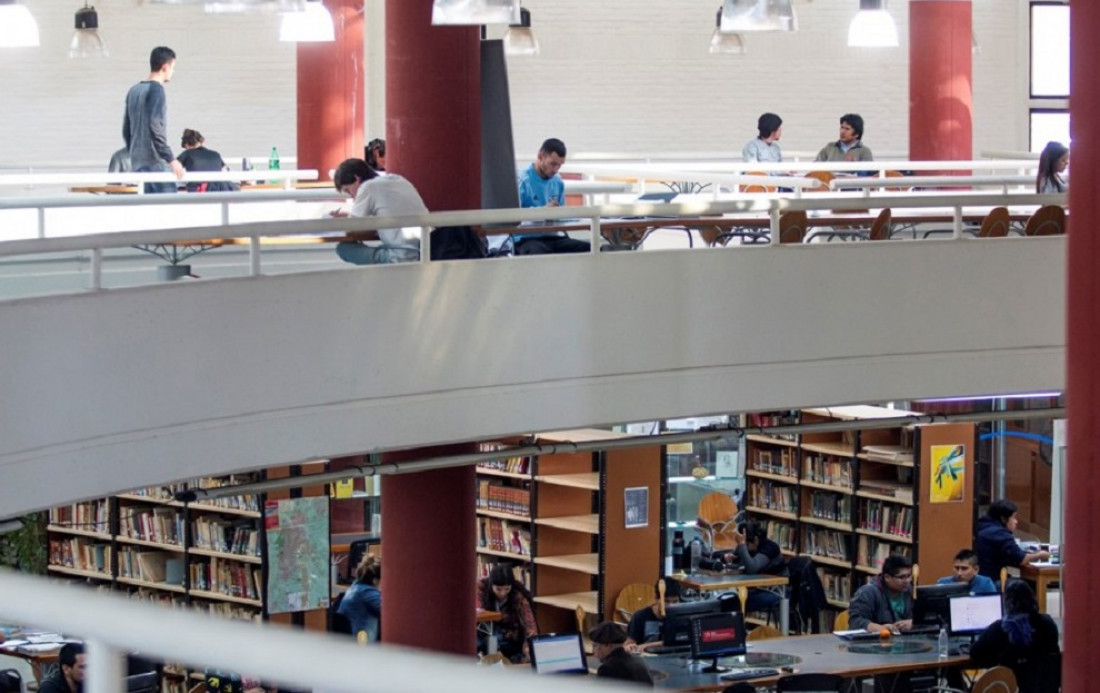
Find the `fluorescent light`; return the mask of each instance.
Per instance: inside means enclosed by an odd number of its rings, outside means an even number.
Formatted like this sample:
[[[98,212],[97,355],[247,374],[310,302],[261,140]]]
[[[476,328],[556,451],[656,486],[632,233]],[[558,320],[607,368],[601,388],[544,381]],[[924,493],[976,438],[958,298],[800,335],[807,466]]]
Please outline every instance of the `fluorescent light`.
[[[530,10],[520,7],[521,19],[519,23],[510,26],[503,39],[505,53],[511,55],[538,55],[540,50],[538,41],[531,28]]]
[[[17,3],[13,0],[0,0],[0,47],[36,47],[40,45],[39,32],[37,23],[27,7]]]
[[[797,18],[790,0],[724,0],[720,16],[720,27],[722,32],[727,33],[754,31],[797,31]]]
[[[521,23],[520,0],[433,0],[432,25],[471,25],[500,24],[517,25]]]
[[[747,53],[742,34],[736,33],[731,33],[723,32],[721,26],[722,12],[722,8],[719,8],[716,18],[716,27],[711,37],[709,47],[709,53],[714,54],[724,53],[731,54],[743,54]]]
[[[851,47],[897,47],[899,44],[897,27],[892,16],[885,10],[885,0],[860,0],[861,8],[850,24],[847,44]]]
[[[333,21],[330,11],[326,8],[320,0],[306,2],[304,10],[300,12],[287,12],[282,15],[279,39],[284,42],[331,42],[335,40]]]
[[[69,58],[106,57],[110,54],[98,32],[98,15],[95,9],[86,4],[76,12],[74,21],[75,29],[70,45]]]

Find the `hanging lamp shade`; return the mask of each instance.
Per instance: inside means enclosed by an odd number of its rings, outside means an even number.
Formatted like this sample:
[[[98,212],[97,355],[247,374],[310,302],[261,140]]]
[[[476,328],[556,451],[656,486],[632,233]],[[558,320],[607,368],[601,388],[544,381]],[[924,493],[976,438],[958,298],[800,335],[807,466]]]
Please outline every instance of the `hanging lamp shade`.
[[[797,31],[797,19],[791,0],[724,0],[721,12],[720,28],[723,33],[733,33],[755,31]]]
[[[722,31],[721,26],[722,9],[719,8],[716,18],[716,26],[714,31],[711,36],[709,47],[709,53],[714,54],[726,53],[727,54],[744,54],[747,52],[743,36],[738,33],[727,33]]]
[[[509,55],[524,55],[529,56],[538,55],[540,50],[538,41],[531,27],[531,16],[529,10],[521,7],[520,11],[521,19],[519,24],[510,25],[508,31],[504,34],[503,42],[505,53]]]
[[[847,44],[851,47],[897,47],[899,43],[897,27],[892,17],[886,10],[886,0],[860,0],[860,10],[850,24]]]
[[[12,0],[0,0],[0,47],[36,47],[40,45],[39,31],[37,23],[27,7]]]
[[[432,25],[474,25],[497,24],[519,25],[521,23],[520,0],[433,0]]]
[[[94,7],[86,5],[75,13],[74,25],[75,29],[70,45],[69,52],[69,58],[107,57],[109,53],[98,31],[98,15]]]
[[[312,0],[305,3],[304,11],[297,12],[287,12],[282,14],[279,39],[284,42],[331,42],[335,40],[334,27],[331,13],[320,0]]]

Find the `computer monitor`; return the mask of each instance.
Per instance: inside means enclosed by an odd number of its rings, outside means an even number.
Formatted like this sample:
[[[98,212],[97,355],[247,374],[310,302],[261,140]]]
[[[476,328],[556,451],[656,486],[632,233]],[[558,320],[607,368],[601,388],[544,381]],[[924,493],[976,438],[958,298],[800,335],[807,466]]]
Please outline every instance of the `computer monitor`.
[[[528,640],[532,667],[536,673],[543,674],[551,673],[588,674],[581,634],[574,634],[543,634],[530,636]]]
[[[969,595],[969,583],[953,582],[952,583],[918,586],[916,599],[914,605],[913,622],[915,626],[947,626],[949,622],[949,602],[952,597]]]
[[[716,599],[711,599],[670,604],[666,606],[666,614],[663,629],[663,646],[688,646],[691,642],[691,617],[699,615],[717,613],[721,612],[720,602]]]
[[[713,614],[705,614],[691,618],[692,633],[691,644],[691,659],[711,659],[711,664],[703,669],[703,673],[717,673],[724,670],[717,663],[719,657],[746,654],[746,635],[743,614],[739,612],[721,612]]]
[[[156,671],[149,671],[143,673],[131,675],[125,677],[126,693],[156,693],[160,688],[160,674]]]
[[[1002,597],[998,594],[984,594],[952,597],[949,602],[949,627],[952,635],[974,635],[983,631],[991,624],[1001,619],[1003,615]]]

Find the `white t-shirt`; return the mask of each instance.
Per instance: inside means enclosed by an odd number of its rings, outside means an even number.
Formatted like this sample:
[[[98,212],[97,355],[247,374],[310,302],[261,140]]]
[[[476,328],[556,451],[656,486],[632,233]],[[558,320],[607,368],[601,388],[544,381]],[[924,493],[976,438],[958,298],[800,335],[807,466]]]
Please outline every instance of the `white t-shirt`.
[[[418,192],[408,180],[399,175],[386,173],[380,173],[378,177],[365,182],[359,188],[350,213],[354,217],[385,216],[402,216],[427,214],[428,210]],[[418,252],[420,247],[420,227],[378,229],[380,241],[385,247],[407,249]]]

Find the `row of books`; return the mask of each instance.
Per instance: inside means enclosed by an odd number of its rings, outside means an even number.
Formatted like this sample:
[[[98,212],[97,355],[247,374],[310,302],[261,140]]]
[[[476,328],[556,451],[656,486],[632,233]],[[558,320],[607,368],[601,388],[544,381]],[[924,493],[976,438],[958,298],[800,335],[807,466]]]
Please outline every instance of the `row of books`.
[[[879,495],[895,498],[900,503],[913,503],[913,483],[891,479],[870,478],[865,477],[860,480],[860,490]]]
[[[802,553],[814,556],[819,556],[849,562],[851,561],[851,552],[849,535],[841,531],[809,526],[805,526],[804,539]]]
[[[852,519],[852,496],[824,491],[813,491],[810,495],[810,517],[844,523],[850,523]]]
[[[859,521],[858,527],[865,530],[894,535],[906,538],[911,538],[915,513],[913,507],[894,504],[888,501],[860,498]]]
[[[794,459],[795,449],[784,447],[776,450],[756,448],[750,448],[749,468],[758,471],[797,478],[797,470]]]
[[[134,489],[128,492],[127,495],[145,497],[151,500],[164,501],[169,501],[174,500],[176,493],[181,491],[186,490],[186,484],[180,483],[174,483],[157,486]]]
[[[852,465],[850,460],[829,456],[824,456],[816,454],[806,454],[803,458],[803,478],[810,481],[850,489],[852,488]]]
[[[199,516],[192,524],[192,539],[194,547],[241,555],[260,556],[260,532],[251,521],[233,521],[214,516]]]
[[[750,426],[761,427],[769,427],[789,425],[793,425],[799,422],[799,413],[795,411],[783,411],[777,412],[751,413],[747,414],[747,423]],[[793,433],[783,433],[781,434],[768,434],[778,438],[788,440],[797,440],[797,435]]]
[[[183,558],[178,554],[159,551],[140,550],[132,547],[120,547],[118,551],[119,577],[138,579],[147,582],[182,586],[184,577]]]
[[[845,602],[850,601],[852,592],[852,583],[851,574],[832,571],[822,567],[818,567],[817,572],[822,584],[827,599],[835,601],[840,601]]]
[[[110,576],[112,561],[112,545],[101,542],[96,542],[78,537],[70,538],[51,538],[48,543],[48,561],[50,565],[67,567],[87,571],[98,572]]]
[[[119,531],[122,536],[161,544],[182,545],[185,531],[183,516],[177,509],[170,507],[156,507],[150,508],[128,505],[119,508]]]
[[[478,464],[478,468],[495,470],[518,474],[530,474],[532,459],[530,456],[517,456],[504,459],[483,462]],[[505,446],[498,443],[481,443],[479,446],[479,452],[493,452],[504,449]]]
[[[782,550],[794,552],[796,549],[796,537],[797,539],[796,527],[793,523],[780,520],[766,520],[764,525],[766,536],[776,542]]]
[[[787,485],[766,480],[753,479],[749,484],[748,493],[749,505],[761,508],[794,513],[798,513],[798,496],[795,488]]]
[[[260,623],[262,619],[261,613],[257,608],[231,603],[206,600],[197,600],[188,604],[182,594],[165,592],[144,588],[139,588],[131,591],[128,596],[132,599],[158,605],[166,608],[183,609],[189,609],[221,617]],[[103,587],[104,591],[109,591],[110,587]]]
[[[109,533],[109,508],[107,499],[82,502],[69,505],[51,508],[49,512],[49,524],[54,525],[94,532]]]
[[[524,556],[531,556],[531,533],[528,525],[516,523],[496,518],[478,517],[478,547]]]
[[[895,553],[911,558],[912,554],[911,547],[907,545],[892,543],[865,535],[858,536],[857,561],[860,566],[880,571],[884,561],[890,554]]]
[[[259,567],[232,561],[212,558],[208,561],[194,561],[188,566],[192,589],[213,592],[233,597],[258,600],[263,593],[262,572]]]
[[[483,479],[478,483],[477,505],[478,509],[514,514],[518,516],[529,517],[531,512],[531,489],[509,486]]]
[[[205,477],[189,480],[186,485],[190,488],[197,488],[204,489],[238,485],[253,482],[258,478],[256,474],[236,474],[222,477]],[[261,512],[258,495],[247,494],[239,496],[230,496],[213,499],[203,499],[200,504],[255,512]]]

